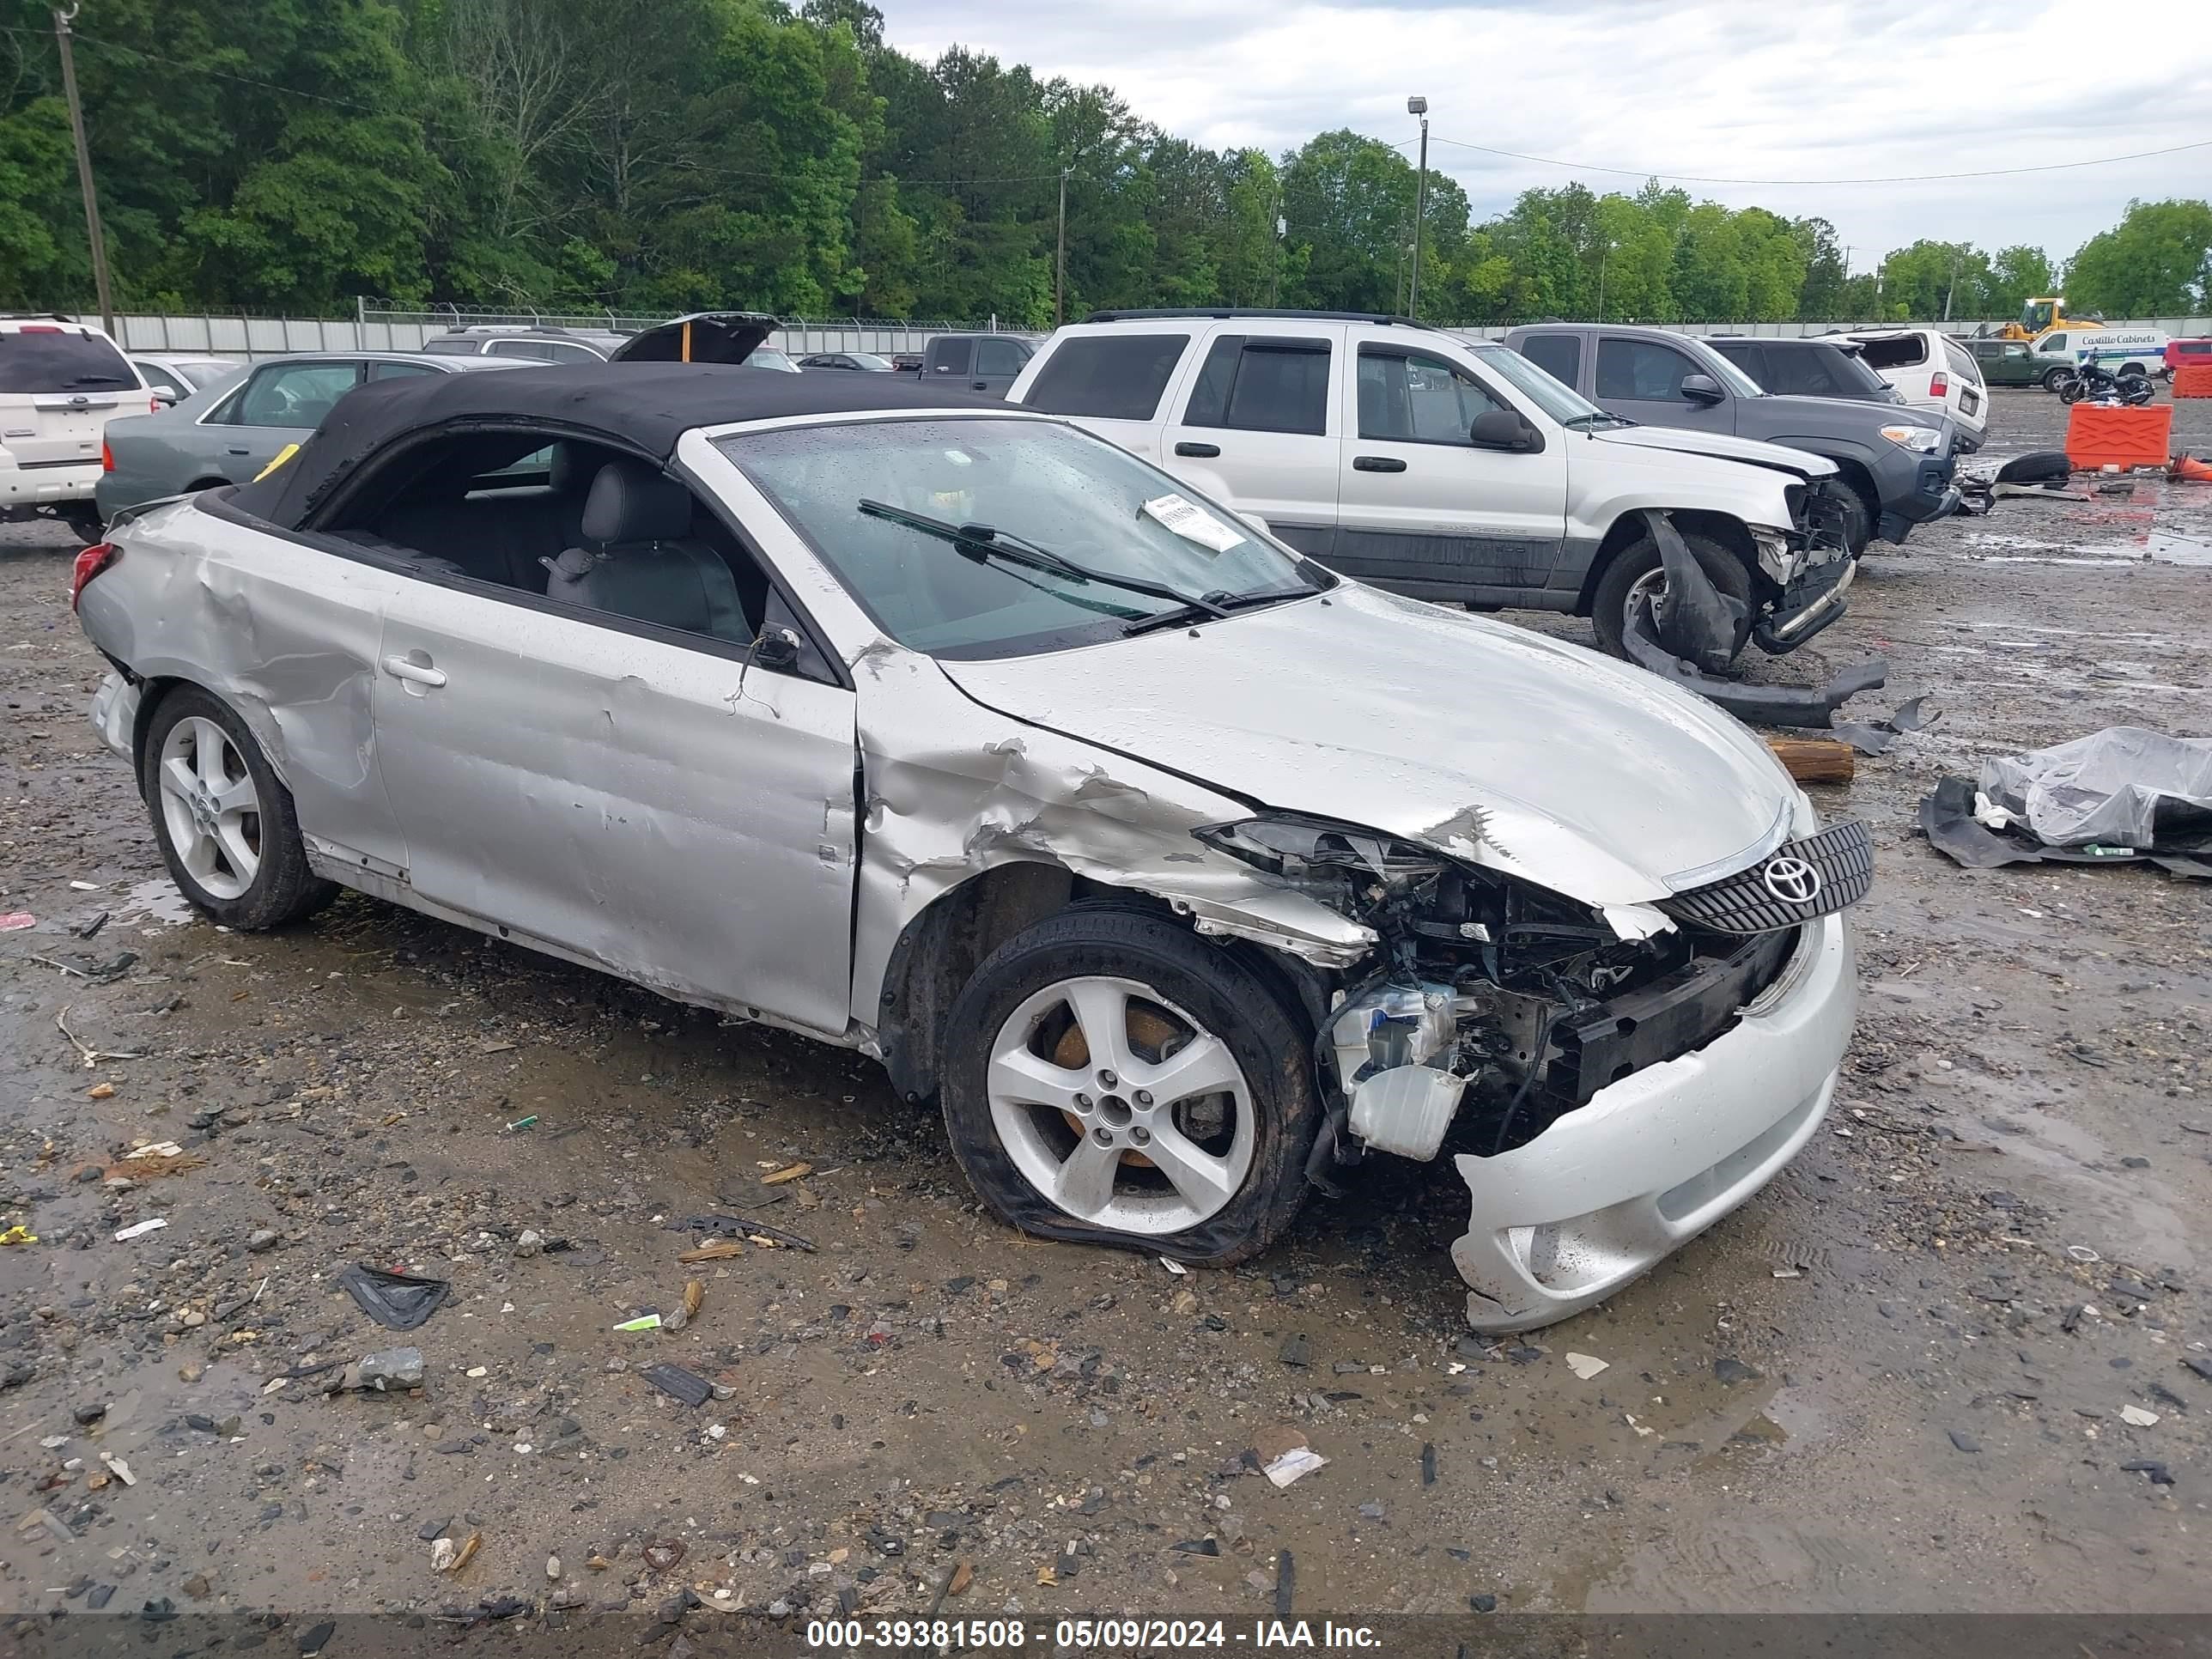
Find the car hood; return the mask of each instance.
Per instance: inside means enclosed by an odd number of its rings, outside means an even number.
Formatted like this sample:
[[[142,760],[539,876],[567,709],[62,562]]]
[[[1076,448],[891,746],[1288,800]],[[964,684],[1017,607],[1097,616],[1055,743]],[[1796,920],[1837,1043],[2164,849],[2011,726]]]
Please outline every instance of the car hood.
[[[740,364],[781,325],[776,317],[744,311],[692,313],[639,331],[609,355],[611,362],[676,362]]]
[[[1601,441],[1735,460],[1788,472],[1805,480],[1831,477],[1838,471],[1834,463],[1820,455],[1784,446],[1702,430],[1646,425],[1636,425],[1596,430],[1591,434]]]
[[[1322,599],[1291,602],[1193,629],[1177,629],[1075,650],[992,661],[940,660],[939,667],[964,693],[999,712],[1101,745],[1264,805],[1375,829],[1512,873],[1602,908],[1638,906],[1744,866],[1777,842],[1796,800],[1796,789],[1760,740],[1728,714],[1635,667],[1540,635],[1346,582]]]

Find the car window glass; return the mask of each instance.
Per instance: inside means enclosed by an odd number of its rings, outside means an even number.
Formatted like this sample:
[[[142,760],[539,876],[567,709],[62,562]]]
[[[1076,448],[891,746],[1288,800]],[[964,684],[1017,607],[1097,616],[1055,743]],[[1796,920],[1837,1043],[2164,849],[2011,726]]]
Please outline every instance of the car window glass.
[[[1596,390],[1600,398],[1689,403],[1680,388],[1682,380],[1700,370],[1688,356],[1671,347],[1653,342],[1607,337],[1601,340],[1596,358]]]
[[[540,343],[542,354],[547,361],[559,362],[603,361],[598,353],[587,347],[570,342],[548,341]]]
[[[1129,622],[1176,610],[1176,601],[1120,587],[1106,576],[1126,576],[1187,594],[1299,594],[1327,581],[1162,471],[1091,434],[1059,422],[987,416],[969,419],[884,420],[737,434],[718,441],[883,630],[914,650],[947,656],[997,657],[1117,637]],[[953,526],[988,526],[1012,556],[993,558],[863,507],[864,501]],[[1054,555],[1097,575],[1052,568]]]
[[[358,373],[354,363],[272,364],[256,371],[245,387],[232,418],[234,423],[249,426],[311,428],[317,426],[337,400],[355,386]]]
[[[2069,336],[2063,331],[2046,335],[2040,343],[2042,349],[2047,351],[2063,351],[2067,349]]]
[[[1187,425],[1319,435],[1325,434],[1330,343],[1322,339],[1259,339],[1224,335],[1216,339],[1188,403],[1183,422]]]
[[[1468,374],[1442,360],[1425,354],[1362,349],[1358,365],[1358,434],[1362,439],[1471,446],[1469,428],[1479,415],[1502,407]]]
[[[1973,356],[1967,352],[1956,342],[1947,339],[1942,343],[1945,355],[1954,371],[1970,380],[1978,380],[1980,374]]]
[[[58,324],[50,325],[33,325],[0,331],[0,393],[67,392],[98,393],[138,386],[138,377],[117,348],[102,337]]]
[[[550,356],[543,342],[524,337],[498,338],[490,343],[484,354],[488,356],[532,359],[538,361],[548,361]]]
[[[1581,343],[1580,336],[1570,334],[1542,334],[1526,337],[1520,349],[1523,356],[1564,384],[1572,386],[1578,378]]]
[[[1148,335],[1113,332],[1066,338],[1052,348],[1022,401],[1028,406],[1049,413],[1127,420],[1151,420],[1191,337],[1184,333]]]
[[[940,338],[930,340],[927,350],[927,361],[929,372],[939,374],[961,374],[966,372],[974,343],[964,338]]]
[[[434,374],[443,372],[422,364],[391,362],[380,362],[369,365],[369,379],[380,380]]]
[[[1875,337],[1864,343],[1861,355],[1869,366],[1878,370],[1892,370],[1918,366],[1927,362],[1928,351],[1926,339],[1917,333]]]
[[[1792,389],[1781,383],[1787,376],[1778,371],[1777,365],[1787,360],[1783,353],[1775,353],[1772,361],[1767,361],[1760,348],[1750,342],[1709,342],[1717,354],[1752,377],[1770,392],[1784,392]]]
[[[479,355],[482,343],[476,337],[465,336],[432,337],[421,347],[423,351],[434,355]]]
[[[1012,375],[1018,374],[1024,362],[1020,348],[1010,340],[989,339],[976,343],[975,374],[980,376]]]

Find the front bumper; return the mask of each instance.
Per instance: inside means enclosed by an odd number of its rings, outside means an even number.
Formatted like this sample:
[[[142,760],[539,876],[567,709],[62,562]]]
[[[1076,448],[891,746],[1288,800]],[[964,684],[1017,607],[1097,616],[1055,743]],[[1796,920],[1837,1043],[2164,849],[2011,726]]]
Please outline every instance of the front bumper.
[[[1949,516],[1957,507],[1961,494],[1953,483],[1959,459],[1955,448],[1940,456],[1915,456],[1900,449],[1900,461],[1886,469],[1878,481],[1882,495],[1879,533],[1890,542],[1903,543],[1913,525]]]
[[[1755,1194],[1811,1137],[1829,1108],[1856,1012],[1856,985],[1853,949],[1843,915],[1809,923],[1792,963],[1732,1029],[1700,1050],[1651,1066],[1601,1090],[1522,1147],[1489,1158],[1460,1154],[1455,1162],[1471,1194],[1470,1229],[1450,1249],[1455,1264],[1470,1288],[1467,1314],[1474,1329],[1498,1334],[1536,1329],[1590,1307],[1643,1273]]]

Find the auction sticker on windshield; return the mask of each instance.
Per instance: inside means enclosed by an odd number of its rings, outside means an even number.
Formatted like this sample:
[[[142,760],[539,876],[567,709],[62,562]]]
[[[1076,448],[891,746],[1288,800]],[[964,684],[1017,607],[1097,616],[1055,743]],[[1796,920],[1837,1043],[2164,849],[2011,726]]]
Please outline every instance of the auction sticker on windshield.
[[[1141,510],[1180,537],[1219,553],[1242,544],[1246,538],[1176,492],[1144,501]]]

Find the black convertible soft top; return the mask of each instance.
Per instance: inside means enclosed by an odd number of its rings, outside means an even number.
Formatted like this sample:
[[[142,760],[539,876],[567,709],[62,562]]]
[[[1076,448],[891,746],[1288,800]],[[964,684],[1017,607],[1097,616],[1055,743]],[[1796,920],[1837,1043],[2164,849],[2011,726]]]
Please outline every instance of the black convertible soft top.
[[[1005,402],[951,391],[884,374],[851,372],[797,374],[721,364],[643,362],[564,365],[481,374],[414,375],[370,382],[343,396],[300,450],[260,479],[231,492],[231,507],[283,529],[297,529],[328,495],[387,446],[435,430],[459,431],[522,422],[562,434],[614,443],[665,463],[683,432],[700,426],[780,417],[908,408],[1008,411]]]

